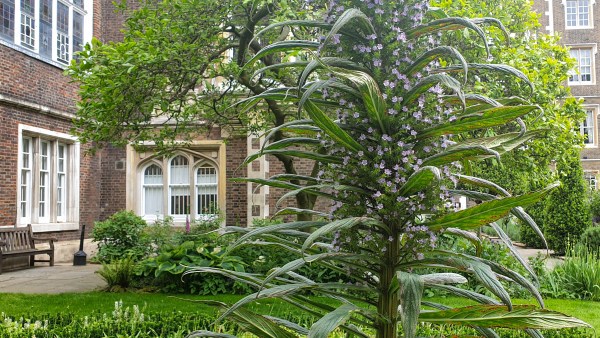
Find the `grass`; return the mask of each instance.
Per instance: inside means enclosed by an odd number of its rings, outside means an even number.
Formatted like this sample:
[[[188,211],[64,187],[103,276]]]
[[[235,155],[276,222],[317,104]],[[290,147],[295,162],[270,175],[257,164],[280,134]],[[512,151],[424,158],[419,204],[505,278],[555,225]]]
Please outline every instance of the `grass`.
[[[25,316],[29,314],[34,314],[72,313],[85,315],[93,312],[108,313],[114,309],[114,303],[119,300],[123,301],[124,306],[138,305],[145,308],[144,312],[149,313],[178,311],[203,313],[208,315],[217,313],[215,308],[192,301],[196,300],[216,300],[231,304],[242,297],[235,295],[201,296],[184,295],[174,296],[152,293],[134,293],[128,292],[120,293],[88,292],[90,293],[41,295],[13,294],[0,294],[0,311],[12,316]],[[556,299],[547,299],[546,307],[581,319],[592,325],[596,330],[600,330],[600,302],[588,301]],[[272,300],[263,300],[253,306],[261,312],[267,314],[289,314],[292,308],[280,302]],[[452,297],[447,298],[434,298],[426,300],[445,304],[455,307],[475,304],[467,299]],[[515,304],[535,304],[529,300],[515,300]]]

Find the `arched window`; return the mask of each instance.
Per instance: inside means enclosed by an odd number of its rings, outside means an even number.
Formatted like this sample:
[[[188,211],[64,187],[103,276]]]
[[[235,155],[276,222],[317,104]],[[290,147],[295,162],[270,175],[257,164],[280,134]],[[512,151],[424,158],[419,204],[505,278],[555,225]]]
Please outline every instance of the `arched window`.
[[[143,198],[144,202],[143,207],[143,215],[154,215],[158,216],[164,214],[163,207],[163,171],[157,164],[153,164],[144,169],[143,180]]]
[[[172,216],[175,223],[182,224],[187,218],[194,219],[210,219],[218,213],[219,207],[218,195],[219,187],[218,168],[210,159],[193,152],[185,153],[181,152],[169,158],[155,158],[141,165],[139,173],[140,181],[140,202],[138,206],[141,215],[148,221],[154,221],[165,216]]]
[[[190,214],[190,181],[189,162],[187,158],[181,155],[174,157],[171,161],[170,168],[169,191],[170,211],[170,215],[185,215]]]
[[[202,166],[196,169],[196,185],[197,207],[197,211],[198,215],[213,215],[217,214],[218,206],[217,200],[218,185],[216,168],[209,166]]]

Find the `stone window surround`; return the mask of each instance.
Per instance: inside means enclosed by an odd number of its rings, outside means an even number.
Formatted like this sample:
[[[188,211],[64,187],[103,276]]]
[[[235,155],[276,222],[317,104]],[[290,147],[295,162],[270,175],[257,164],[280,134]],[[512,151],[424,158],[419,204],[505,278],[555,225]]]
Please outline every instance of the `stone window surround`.
[[[592,85],[596,85],[596,65],[597,45],[596,43],[584,43],[580,44],[566,44],[565,47],[567,47],[571,50],[578,49],[591,49],[591,82],[571,81],[567,80],[569,86]],[[579,64],[577,64],[577,68],[579,68]]]
[[[226,147],[224,142],[220,140],[199,140],[186,145],[181,151],[175,151],[167,157],[169,159],[157,158],[151,150],[143,151],[136,151],[130,144],[126,149],[127,156],[126,173],[127,180],[126,191],[126,209],[134,211],[138,215],[142,216],[146,221],[151,222],[156,220],[156,215],[143,216],[143,178],[144,170],[152,163],[162,163],[163,175],[167,179],[165,163],[170,163],[169,160],[179,154],[183,154],[188,157],[195,156],[206,157],[206,162],[210,162],[217,169],[217,178],[218,186],[217,190],[218,206],[221,216],[226,215]],[[174,219],[174,226],[185,226],[185,217],[176,217]],[[195,186],[192,181],[190,184],[190,194],[195,190]],[[197,169],[197,162],[190,162],[190,167]],[[164,210],[168,209],[168,203],[163,203]],[[163,186],[164,192],[168,190],[168,184]],[[145,145],[151,147],[153,143],[149,142]],[[200,154],[210,152],[210,156]]]
[[[593,29],[594,27],[594,16],[593,14],[594,10],[594,6],[596,2],[595,0],[589,0],[589,10],[588,8],[589,17],[588,19],[589,25],[585,26],[579,26],[578,24],[575,26],[568,26],[567,23],[567,0],[562,0],[561,2],[563,6],[564,10],[565,26],[565,30],[587,29]]]
[[[67,158],[68,180],[66,198],[67,207],[64,221],[59,221],[59,218],[55,216],[50,218],[49,222],[40,222],[36,223],[36,218],[30,219],[21,219],[20,212],[21,190],[17,188],[16,211],[16,226],[25,226],[31,222],[34,232],[48,232],[72,230],[79,230],[79,198],[80,184],[79,180],[80,174],[80,144],[74,136],[68,134],[22,124],[18,125],[18,145],[17,183],[17,187],[21,186],[21,180],[22,156],[21,156],[23,137],[39,138],[50,141],[54,144],[59,143],[66,145],[68,154]],[[38,206],[34,199],[30,199],[32,216],[38,211]],[[56,187],[53,176],[51,182],[52,191]],[[37,183],[32,183],[32,187],[31,191],[36,191]],[[55,198],[50,198],[50,205],[54,207]],[[34,169],[32,172],[32,177],[38,171]],[[51,170],[51,176],[55,175],[55,171]]]

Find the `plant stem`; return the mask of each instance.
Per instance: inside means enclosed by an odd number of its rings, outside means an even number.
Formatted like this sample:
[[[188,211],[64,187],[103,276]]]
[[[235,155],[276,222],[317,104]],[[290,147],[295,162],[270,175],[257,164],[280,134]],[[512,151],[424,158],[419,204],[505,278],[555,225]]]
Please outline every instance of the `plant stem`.
[[[396,275],[396,263],[399,253],[398,236],[395,230],[392,236],[392,241],[385,240],[385,246],[386,250],[384,254],[381,267],[380,280],[381,293],[378,302],[378,312],[381,316],[377,334],[377,338],[397,338],[398,312],[399,302],[398,291],[391,288]]]

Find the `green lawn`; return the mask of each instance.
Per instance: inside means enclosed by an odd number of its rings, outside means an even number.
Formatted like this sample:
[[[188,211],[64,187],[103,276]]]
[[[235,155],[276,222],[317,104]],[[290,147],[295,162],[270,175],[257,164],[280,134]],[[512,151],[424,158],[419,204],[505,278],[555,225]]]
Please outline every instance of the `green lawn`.
[[[206,305],[190,301],[204,299],[217,300],[231,304],[242,296],[229,295],[209,296],[193,296],[189,295],[173,296],[151,293],[117,293],[91,292],[87,293],[47,295],[0,294],[0,311],[12,316],[25,316],[29,314],[60,313],[88,314],[94,312],[107,313],[113,311],[115,301],[122,300],[124,306],[138,305],[145,308],[145,313],[178,311],[187,312],[197,312],[209,314],[214,314],[216,309]],[[600,330],[600,302],[549,299],[545,301],[547,308],[580,318],[593,326],[596,330]],[[276,314],[289,313],[293,308],[279,302],[268,300],[262,300],[256,305],[261,312],[269,314]],[[426,300],[453,306],[466,306],[474,303],[460,298],[435,298]],[[535,304],[531,301],[515,300],[515,304]]]

